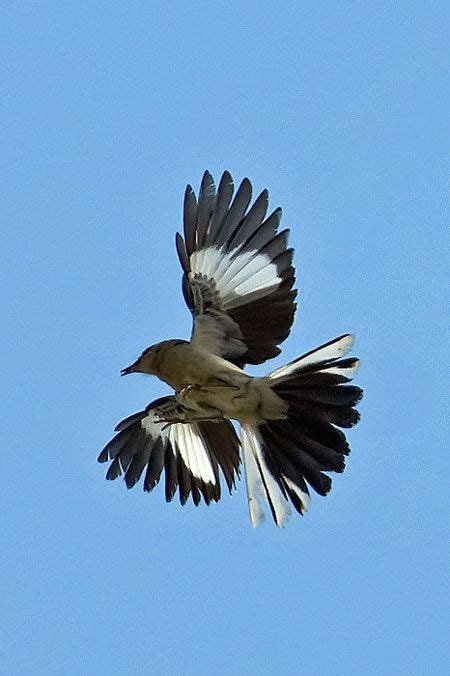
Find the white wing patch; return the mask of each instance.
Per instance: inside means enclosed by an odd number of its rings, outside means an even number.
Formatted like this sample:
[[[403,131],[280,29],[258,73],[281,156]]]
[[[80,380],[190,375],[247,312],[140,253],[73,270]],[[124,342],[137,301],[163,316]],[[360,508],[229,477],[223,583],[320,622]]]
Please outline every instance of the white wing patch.
[[[208,449],[195,423],[187,424],[175,423],[163,430],[164,423],[160,422],[152,411],[146,417],[141,420],[141,425],[148,435],[153,438],[160,437],[169,441],[175,455],[178,449],[184,463],[192,475],[206,483],[215,485],[216,481]]]
[[[163,423],[159,421],[153,410],[151,410],[141,421],[141,426],[147,433],[150,437],[163,436],[161,430]]]
[[[192,274],[200,273],[212,278],[216,270],[222,260],[223,255],[222,250],[216,247],[210,247],[205,249],[201,249],[192,253],[190,257],[190,263]]]
[[[277,272],[277,266],[271,262],[270,257],[257,251],[248,251],[241,254],[235,255],[235,250],[227,253],[221,248],[210,247],[194,252],[190,256],[191,271],[190,275],[201,274],[214,279],[224,310],[249,302],[251,295],[251,300],[255,300],[276,289],[282,281]]]

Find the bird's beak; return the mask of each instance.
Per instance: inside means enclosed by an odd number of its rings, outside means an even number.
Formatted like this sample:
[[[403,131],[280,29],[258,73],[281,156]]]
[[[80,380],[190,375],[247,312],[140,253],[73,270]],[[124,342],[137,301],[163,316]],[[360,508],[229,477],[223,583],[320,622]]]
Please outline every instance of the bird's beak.
[[[139,370],[138,367],[139,360],[138,360],[129,366],[121,370],[121,374],[122,376],[127,375],[131,373],[135,372]]]

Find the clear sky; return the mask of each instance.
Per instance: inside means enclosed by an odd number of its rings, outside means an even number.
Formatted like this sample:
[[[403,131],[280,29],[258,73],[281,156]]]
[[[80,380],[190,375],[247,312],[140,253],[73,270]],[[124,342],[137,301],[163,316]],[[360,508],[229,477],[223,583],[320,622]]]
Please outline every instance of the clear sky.
[[[446,646],[448,444],[444,398],[449,337],[444,324],[446,131],[445,27],[447,2],[115,2],[32,2],[1,3],[0,189],[2,428],[0,672],[7,674],[445,674],[450,670]],[[145,375],[121,379],[118,372],[150,344],[169,337],[189,338],[190,318],[180,295],[181,275],[174,248],[185,184],[198,186],[205,167],[218,178],[226,167],[238,181],[248,175],[256,191],[269,187],[272,207],[282,205],[296,255],[300,301],[297,321],[281,357],[253,373],[261,373],[345,332],[355,332],[362,367],[356,383],[366,390],[360,425],[349,433],[353,451],[345,474],[337,476],[328,498],[315,496],[307,517],[294,516],[282,532],[269,521],[257,531],[249,523],[243,482],[237,493],[208,508],[165,504],[162,485],[151,494],[104,480],[105,468],[95,461],[118,421],[169,390]]]

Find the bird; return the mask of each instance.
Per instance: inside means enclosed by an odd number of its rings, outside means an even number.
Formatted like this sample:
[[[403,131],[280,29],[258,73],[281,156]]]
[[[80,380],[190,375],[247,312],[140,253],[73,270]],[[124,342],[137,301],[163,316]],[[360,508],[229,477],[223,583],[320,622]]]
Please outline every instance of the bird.
[[[143,491],[151,492],[165,474],[165,501],[170,502],[177,493],[183,506],[191,496],[193,504],[217,502],[221,497],[221,479],[231,495],[244,468],[250,519],[255,528],[262,523],[269,508],[276,526],[283,527],[294,510],[303,516],[309,508],[311,489],[323,497],[330,492],[332,480],[328,473],[343,473],[350,448],[344,430],[355,425],[360,417],[356,407],[364,391],[350,383],[359,366],[359,359],[350,356],[355,336],[345,333],[264,376],[252,376],[244,367],[261,364],[281,354],[280,346],[290,333],[297,308],[293,251],[288,245],[289,229],[280,230],[281,207],[268,214],[269,194],[265,188],[252,203],[252,184],[245,177],[235,191],[233,177],[225,170],[217,187],[210,172],[205,170],[197,197],[190,184],[185,191],[183,209],[183,235],[176,233],[176,248],[182,269],[182,294],[194,320],[190,339],[169,339],[148,347],[122,374],[140,373],[154,375],[173,389],[173,394],[156,399],[143,410],[122,420],[115,428],[116,434],[98,456],[99,463],[111,462],[105,478],[112,481],[123,474],[126,487],[133,488],[143,476]]]

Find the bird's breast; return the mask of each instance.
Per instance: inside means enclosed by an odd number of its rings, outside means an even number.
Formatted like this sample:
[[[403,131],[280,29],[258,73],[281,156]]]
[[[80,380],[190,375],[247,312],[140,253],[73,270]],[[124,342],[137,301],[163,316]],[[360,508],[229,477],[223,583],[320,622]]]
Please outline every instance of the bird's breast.
[[[161,352],[156,374],[161,379],[178,391],[189,385],[196,385],[201,387],[213,384],[233,384],[237,381],[241,382],[250,378],[245,372],[218,356],[197,350],[189,343],[168,347]]]

